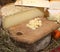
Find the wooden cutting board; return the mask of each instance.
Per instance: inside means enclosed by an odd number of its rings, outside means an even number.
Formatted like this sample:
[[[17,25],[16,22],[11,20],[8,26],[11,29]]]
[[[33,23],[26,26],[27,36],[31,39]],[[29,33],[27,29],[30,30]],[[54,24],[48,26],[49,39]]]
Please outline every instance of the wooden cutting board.
[[[42,26],[35,30],[31,30],[33,29],[27,27],[26,24],[28,24],[28,22],[32,19],[22,22],[21,24],[8,28],[8,29],[10,33],[10,37],[19,42],[30,44],[31,44],[39,40],[45,36],[53,31],[59,27],[60,25],[52,21],[50,21],[44,18],[41,18],[42,22]]]

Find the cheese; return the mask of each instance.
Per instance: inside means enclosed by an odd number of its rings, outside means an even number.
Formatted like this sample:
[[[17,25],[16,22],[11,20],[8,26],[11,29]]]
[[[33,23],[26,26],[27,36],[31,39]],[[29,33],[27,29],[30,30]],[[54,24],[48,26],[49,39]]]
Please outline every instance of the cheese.
[[[49,11],[49,15],[48,19],[50,20],[54,20],[58,22],[59,24],[60,22],[60,10],[47,10]],[[58,29],[59,31],[60,29],[60,28]]]
[[[48,19],[51,20],[55,20],[60,23],[60,10],[47,10],[49,11],[49,15]]]
[[[39,10],[40,9],[34,8],[32,9],[31,9],[27,11],[19,13],[9,16],[8,16],[5,18],[3,18],[3,26],[4,28],[8,28],[15,25],[19,24],[24,21],[38,16],[44,16],[44,13]]]
[[[60,1],[51,1],[50,3],[50,7],[49,8],[53,10],[55,9],[56,11],[56,9],[59,10],[60,10]]]
[[[17,0],[15,3],[15,5],[19,5],[30,6],[41,7],[49,7],[49,1],[47,0]]]
[[[42,26],[42,22],[40,18],[36,18],[34,19],[33,19],[30,21],[29,22],[27,25],[27,27],[32,28],[30,29],[35,30],[41,26]]]
[[[5,5],[5,6],[1,8],[1,10],[3,17],[6,16],[12,15],[16,13],[28,10],[33,9],[30,7],[25,7],[19,6],[15,6],[14,3],[10,3],[12,4]]]

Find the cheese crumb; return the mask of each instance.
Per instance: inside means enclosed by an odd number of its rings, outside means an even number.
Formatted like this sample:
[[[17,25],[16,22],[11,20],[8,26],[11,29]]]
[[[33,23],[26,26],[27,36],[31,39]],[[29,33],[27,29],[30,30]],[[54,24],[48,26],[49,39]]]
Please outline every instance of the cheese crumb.
[[[27,27],[31,28],[31,29],[35,30],[41,26],[42,26],[42,22],[40,18],[36,18],[34,19],[29,21],[29,24],[28,22]]]

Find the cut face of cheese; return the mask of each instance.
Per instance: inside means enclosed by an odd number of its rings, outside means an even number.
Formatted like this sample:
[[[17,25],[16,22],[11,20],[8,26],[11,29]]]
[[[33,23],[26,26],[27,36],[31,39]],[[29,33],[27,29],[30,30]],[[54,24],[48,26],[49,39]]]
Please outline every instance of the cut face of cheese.
[[[56,0],[58,1],[51,1],[50,3],[50,7],[48,8],[55,10],[53,9],[57,10],[55,9],[60,10],[60,1]]]
[[[58,22],[59,24],[60,22],[60,10],[47,10],[49,11],[49,15],[48,19],[50,20],[54,20]],[[60,28],[58,29],[59,31],[60,29]]]
[[[4,28],[8,28],[15,25],[19,24],[24,21],[35,17],[40,16],[40,17],[45,15],[44,14],[44,13],[39,10],[40,9],[34,8],[32,9],[31,9],[27,11],[20,13],[15,14],[10,16],[8,16],[5,18],[3,18],[3,26]]]
[[[51,16],[47,18],[50,20],[55,20],[60,23],[60,10],[48,10],[49,12],[49,16]]]
[[[12,4],[5,5],[5,6],[1,8],[2,15],[5,16],[13,15],[13,14],[24,11],[32,9],[31,7],[25,7],[19,6],[15,6],[14,3],[10,3]]]
[[[49,1],[47,0],[18,0],[20,1],[16,1],[15,4],[15,5],[19,5],[30,6],[41,7],[49,7]]]

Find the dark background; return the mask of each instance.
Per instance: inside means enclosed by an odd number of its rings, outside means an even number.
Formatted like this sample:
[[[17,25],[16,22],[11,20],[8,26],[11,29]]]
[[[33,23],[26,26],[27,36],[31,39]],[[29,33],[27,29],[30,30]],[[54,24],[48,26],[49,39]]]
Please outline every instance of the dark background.
[[[3,6],[9,3],[13,3],[17,0],[0,0],[0,6]]]

